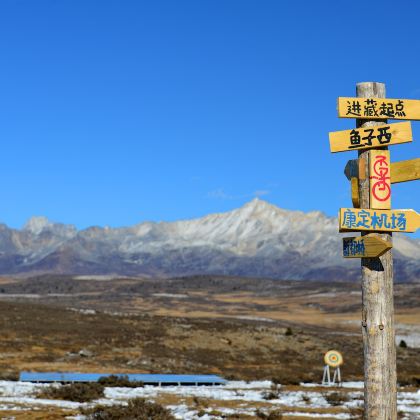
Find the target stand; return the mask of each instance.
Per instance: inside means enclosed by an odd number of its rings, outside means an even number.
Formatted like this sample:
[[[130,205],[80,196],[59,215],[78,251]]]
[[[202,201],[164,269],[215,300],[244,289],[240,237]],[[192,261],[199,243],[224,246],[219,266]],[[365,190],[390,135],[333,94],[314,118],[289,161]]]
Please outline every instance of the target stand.
[[[342,384],[340,367],[343,363],[343,358],[340,352],[333,350],[329,350],[324,356],[324,360],[325,364],[324,368],[322,381],[322,385],[333,386],[336,384],[338,385]],[[334,369],[333,377],[331,381],[331,375],[330,368]]]

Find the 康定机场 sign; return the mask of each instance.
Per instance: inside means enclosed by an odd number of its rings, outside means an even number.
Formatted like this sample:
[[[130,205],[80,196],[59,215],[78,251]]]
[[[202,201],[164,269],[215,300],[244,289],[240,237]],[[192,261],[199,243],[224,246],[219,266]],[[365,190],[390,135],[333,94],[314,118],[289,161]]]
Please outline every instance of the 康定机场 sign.
[[[365,231],[414,232],[420,228],[420,214],[413,210],[382,210],[368,209],[346,208],[341,208],[339,214],[339,228],[340,232],[351,231]]]
[[[373,119],[390,119],[413,120],[420,120],[420,100],[402,99],[371,98],[338,97],[338,116],[342,118]]]
[[[330,149],[332,153],[356,150],[361,150],[392,145],[411,142],[412,140],[411,122],[403,122],[401,123],[388,124],[380,126],[360,128],[329,133]]]

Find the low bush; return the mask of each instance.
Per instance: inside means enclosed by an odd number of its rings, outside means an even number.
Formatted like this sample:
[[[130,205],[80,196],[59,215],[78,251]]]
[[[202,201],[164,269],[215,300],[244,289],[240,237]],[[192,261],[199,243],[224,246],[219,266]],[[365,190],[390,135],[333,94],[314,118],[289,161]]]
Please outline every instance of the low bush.
[[[285,332],[285,336],[292,336],[293,334],[293,332],[291,328],[289,327],[287,327]]]
[[[0,380],[14,381],[18,381],[19,379],[19,372],[17,371],[0,371]]]
[[[302,399],[306,404],[310,404],[311,403],[311,399],[308,395],[304,394],[302,394]]]
[[[97,405],[91,408],[83,409],[80,412],[89,420],[118,420],[122,419],[127,420],[175,420],[175,418],[168,409],[157,403],[149,402],[142,398],[136,398],[128,401],[128,404],[124,406],[120,405],[105,406],[103,405]]]
[[[413,376],[405,375],[402,375],[398,376],[398,384],[401,386],[413,386],[417,388],[420,387],[420,376]]]
[[[279,420],[283,419],[283,415],[282,414],[279,410],[275,410],[268,413],[264,413],[263,411],[259,410],[257,410],[255,414],[258,419],[269,420]]]
[[[205,398],[201,398],[196,396],[193,397],[193,402],[196,408],[208,408],[209,406],[209,400]]]
[[[270,386],[270,391],[263,392],[262,396],[265,400],[269,400],[278,399],[281,391],[281,389],[279,385],[272,383],[271,388]]]
[[[353,420],[363,420],[364,416],[364,411],[363,407],[350,407],[349,410],[350,419]]]
[[[323,396],[328,403],[333,406],[342,406],[345,402],[349,401],[349,399],[348,395],[342,392],[333,392],[331,393],[323,393]]]
[[[106,387],[127,387],[131,388],[144,387],[144,383],[141,381],[130,381],[127,375],[109,375],[111,376],[106,376],[98,378],[98,383]]]
[[[300,380],[293,376],[289,374],[289,375],[283,374],[285,375],[280,374],[277,376],[272,378],[271,381],[271,382],[275,384],[290,385],[298,385],[300,384]]]
[[[88,383],[74,383],[57,387],[58,386],[53,385],[44,389],[39,393],[37,394],[37,398],[52,399],[64,400],[78,402],[88,402],[104,397],[104,386],[96,382],[92,382]]]

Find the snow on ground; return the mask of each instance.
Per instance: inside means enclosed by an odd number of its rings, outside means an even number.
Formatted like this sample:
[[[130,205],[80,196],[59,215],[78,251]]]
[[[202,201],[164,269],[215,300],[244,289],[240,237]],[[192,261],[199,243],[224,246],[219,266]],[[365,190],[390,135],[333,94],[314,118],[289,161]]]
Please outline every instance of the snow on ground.
[[[341,387],[346,388],[364,389],[364,383],[360,381],[354,382],[350,381],[348,382],[343,382],[341,385]],[[301,383],[300,385],[304,387],[316,387],[320,386],[319,384],[315,383]]]
[[[48,384],[35,384],[28,382],[0,381],[0,410],[11,410],[20,409],[20,407],[53,406],[61,407],[62,408],[75,409],[79,407],[80,403],[69,401],[63,401],[43,399],[39,399],[35,397],[36,392],[42,390],[42,388],[48,387]]]
[[[76,409],[99,403],[107,405],[116,404],[125,404],[129,398],[143,397],[148,400],[155,401],[166,396],[171,396],[171,403],[168,407],[177,419],[188,420],[200,420],[219,419],[221,415],[234,414],[243,414],[254,415],[257,408],[266,413],[279,408],[286,417],[305,416],[312,418],[324,418],[351,419],[350,410],[361,406],[363,395],[363,382],[347,382],[343,384],[343,389],[324,387],[320,390],[320,384],[302,384],[299,389],[285,387],[280,385],[273,388],[270,381],[256,381],[252,382],[236,381],[231,381],[221,386],[173,386],[163,387],[147,386],[139,388],[124,388],[118,387],[105,389],[105,397],[92,403],[79,403],[68,401],[49,400],[36,398],[36,393],[50,385],[25,382],[0,381],[0,415],[2,410],[24,410],[41,408],[47,406],[53,406],[64,409]],[[398,409],[405,413],[405,420],[420,418],[420,389],[416,392],[400,392],[398,396]],[[327,412],[332,407],[328,400],[328,395],[335,392],[341,392],[347,396],[335,412]],[[200,407],[194,406],[191,402],[194,397],[211,402],[208,406]],[[173,404],[173,396],[179,397],[179,404]],[[71,418],[81,420],[83,416],[79,415]],[[200,418],[197,413],[201,410]],[[269,393],[273,394],[267,399]]]
[[[272,382],[267,380],[268,381],[252,381],[248,382],[242,381],[229,381],[221,388],[226,389],[270,389]]]

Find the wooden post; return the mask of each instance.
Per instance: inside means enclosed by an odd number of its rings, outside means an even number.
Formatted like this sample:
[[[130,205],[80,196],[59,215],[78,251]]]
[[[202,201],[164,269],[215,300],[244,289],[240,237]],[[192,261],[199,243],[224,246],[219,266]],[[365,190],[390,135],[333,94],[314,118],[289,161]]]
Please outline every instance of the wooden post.
[[[397,420],[396,360],[393,299],[393,267],[392,250],[389,250],[379,258],[362,258],[362,325],[364,356],[364,372],[365,382],[364,395],[365,419],[374,420]],[[369,195],[369,164],[370,150],[366,151],[359,151],[359,198],[360,208],[370,208]],[[381,83],[368,82],[357,84],[356,93],[358,97],[385,98],[385,85]],[[385,120],[380,121],[379,120],[357,120],[357,127],[368,127],[386,124]],[[391,234],[375,234],[388,242],[392,241]]]

